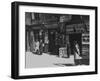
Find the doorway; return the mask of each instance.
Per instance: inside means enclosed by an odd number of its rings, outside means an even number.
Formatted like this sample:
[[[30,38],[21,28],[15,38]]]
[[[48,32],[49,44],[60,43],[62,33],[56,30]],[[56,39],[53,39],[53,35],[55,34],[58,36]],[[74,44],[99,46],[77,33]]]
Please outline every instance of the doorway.
[[[49,43],[49,47],[48,51],[52,54],[55,54],[55,31],[53,30],[49,30],[48,33]]]
[[[74,47],[74,41],[78,41],[77,42],[79,45],[80,53],[82,56],[82,50],[81,52],[82,48],[82,39],[81,41],[82,37],[82,34],[80,33],[72,33],[74,34],[70,34],[69,37],[70,46],[71,50],[71,54],[73,55],[74,53],[74,49],[73,51]]]

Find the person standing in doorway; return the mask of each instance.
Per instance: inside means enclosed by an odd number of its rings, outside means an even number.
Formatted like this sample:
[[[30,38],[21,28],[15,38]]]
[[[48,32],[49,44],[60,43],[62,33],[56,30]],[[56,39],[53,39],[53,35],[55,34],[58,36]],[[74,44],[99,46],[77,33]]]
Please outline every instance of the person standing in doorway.
[[[80,55],[80,50],[79,45],[77,41],[74,41],[74,57],[75,65],[81,65],[81,61],[82,57]]]

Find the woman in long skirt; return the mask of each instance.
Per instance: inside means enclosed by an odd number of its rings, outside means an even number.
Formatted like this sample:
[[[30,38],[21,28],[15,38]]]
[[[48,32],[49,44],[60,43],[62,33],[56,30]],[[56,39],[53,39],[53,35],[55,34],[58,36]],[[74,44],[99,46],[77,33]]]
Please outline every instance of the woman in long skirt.
[[[74,57],[75,65],[81,65],[81,61],[82,57],[81,58],[80,53],[79,45],[76,40],[74,43]]]

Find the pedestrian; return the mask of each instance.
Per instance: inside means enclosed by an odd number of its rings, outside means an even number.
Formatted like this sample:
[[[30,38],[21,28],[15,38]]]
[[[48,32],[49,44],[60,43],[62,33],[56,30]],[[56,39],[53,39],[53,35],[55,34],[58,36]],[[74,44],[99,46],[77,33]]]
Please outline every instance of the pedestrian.
[[[47,53],[48,51],[48,43],[49,45],[48,35],[46,33],[44,40],[44,52]]]
[[[70,55],[70,44],[68,42],[66,48],[67,46],[67,56],[69,59]]]
[[[36,38],[35,46],[35,50],[36,54],[39,54],[39,42]]]
[[[42,55],[43,51],[44,44],[41,38],[39,48],[39,54]]]
[[[80,55],[80,50],[79,45],[76,40],[75,42],[74,40],[74,59],[75,65],[81,65],[81,61],[82,57]]]

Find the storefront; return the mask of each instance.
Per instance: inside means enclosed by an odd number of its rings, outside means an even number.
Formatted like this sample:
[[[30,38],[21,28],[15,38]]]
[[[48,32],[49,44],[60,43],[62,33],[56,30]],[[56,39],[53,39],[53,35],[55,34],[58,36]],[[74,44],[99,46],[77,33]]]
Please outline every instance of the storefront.
[[[45,53],[48,53],[49,52],[53,54],[57,53],[56,52],[56,49],[54,48],[58,47],[56,45],[56,41],[57,27],[59,25],[55,25],[57,26],[53,25],[40,25],[34,26],[36,25],[30,25],[32,26],[27,26],[26,29],[26,51],[29,51],[34,52],[35,48],[35,46],[36,40],[40,42],[42,39],[42,49],[44,50],[41,50]],[[54,27],[52,26],[56,26]]]
[[[68,37],[67,36],[68,40],[69,44],[70,42],[71,54],[74,54],[73,48],[74,44],[74,40],[75,42],[76,40],[79,45],[80,53],[84,62],[85,63],[89,64],[89,23],[88,22],[86,23],[72,24],[67,25],[66,28],[66,33]]]
[[[31,13],[26,13],[29,14],[25,16],[29,16],[26,19],[26,41],[25,39],[26,43],[26,51],[34,52],[36,47],[36,41],[38,41],[40,45],[39,44],[39,49],[41,49],[42,53],[44,53],[60,56],[61,54],[61,57],[70,57],[70,55],[74,55],[74,50],[73,52],[74,47],[74,43],[76,40],[79,45],[80,53],[80,55],[81,55],[83,59],[89,59],[89,18],[88,16],[72,15],[67,15],[55,14],[57,15],[53,14],[46,14],[42,13],[38,14],[36,13],[32,13],[32,16]],[[86,21],[86,22],[83,21],[87,20]],[[83,17],[82,19],[80,18]],[[88,19],[83,19],[86,18]]]

